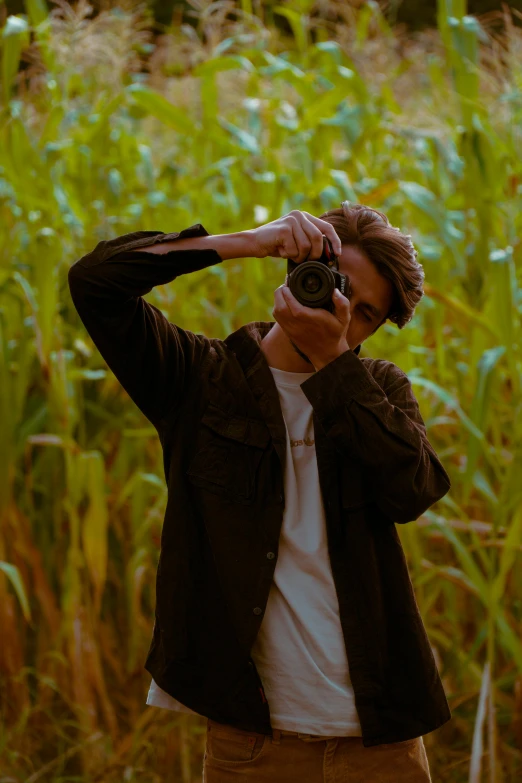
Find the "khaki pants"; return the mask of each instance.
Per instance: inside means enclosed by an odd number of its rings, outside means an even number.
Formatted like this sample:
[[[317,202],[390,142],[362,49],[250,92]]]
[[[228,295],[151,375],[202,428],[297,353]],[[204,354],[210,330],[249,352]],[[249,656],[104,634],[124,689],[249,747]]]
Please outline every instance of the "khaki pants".
[[[244,780],[260,783],[431,783],[428,761],[422,737],[397,743],[383,744],[367,748],[363,746],[361,737],[322,737],[283,730],[273,729],[274,736],[239,729],[207,719],[207,729],[203,768],[203,783],[239,783]]]

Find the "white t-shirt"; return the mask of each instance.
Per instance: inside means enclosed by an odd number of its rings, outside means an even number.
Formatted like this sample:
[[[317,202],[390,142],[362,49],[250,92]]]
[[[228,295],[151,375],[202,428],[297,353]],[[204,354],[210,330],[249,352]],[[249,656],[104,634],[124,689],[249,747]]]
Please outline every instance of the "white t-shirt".
[[[272,727],[317,735],[362,736],[362,728],[357,714],[339,615],[339,607],[328,552],[325,516],[317,466],[312,407],[299,385],[315,373],[293,373],[271,367],[287,429],[287,456],[284,479],[285,487],[285,507],[276,567],[267,605],[259,632],[250,653],[259,672],[269,704]],[[146,704],[196,714],[160,689],[152,679]]]

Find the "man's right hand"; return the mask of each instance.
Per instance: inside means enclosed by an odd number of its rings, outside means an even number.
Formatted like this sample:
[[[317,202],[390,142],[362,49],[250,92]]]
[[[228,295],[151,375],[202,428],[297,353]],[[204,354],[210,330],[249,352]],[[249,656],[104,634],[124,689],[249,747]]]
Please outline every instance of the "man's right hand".
[[[275,257],[290,258],[297,263],[320,258],[323,251],[323,235],[330,239],[336,256],[341,254],[341,242],[337,233],[331,224],[304,211],[293,210],[286,215],[249,231],[253,239],[255,251],[255,257],[262,258],[270,256]]]

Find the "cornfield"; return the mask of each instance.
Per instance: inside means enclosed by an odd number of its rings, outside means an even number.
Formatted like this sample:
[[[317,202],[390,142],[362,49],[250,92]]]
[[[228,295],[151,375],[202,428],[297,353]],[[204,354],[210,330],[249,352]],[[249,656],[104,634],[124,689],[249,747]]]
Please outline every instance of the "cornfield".
[[[406,329],[387,324],[362,346],[361,356],[389,358],[409,374],[433,445],[453,480],[451,492],[416,521],[399,527],[415,591],[454,718],[424,740],[434,781],[506,783],[522,779],[522,68],[522,14],[507,7],[479,18],[467,15],[466,0],[438,0],[437,28],[412,35],[390,22],[377,2],[290,0],[274,3],[191,0],[194,25],[175,22],[159,31],[146,5],[130,1],[106,4],[96,16],[88,2],[26,0],[24,14],[8,15],[0,2],[0,634],[0,783],[114,783],[121,781],[198,783],[201,779],[205,719],[144,706],[150,678],[143,667],[153,628],[155,575],[166,496],[160,443],[154,430],[107,369],[76,314],[67,285],[68,267],[101,240],[139,229],[177,231],[199,222],[214,235],[251,228],[299,208],[318,215],[346,199],[378,208],[413,239],[426,274],[425,295]],[[153,290],[147,297],[180,327],[221,339],[250,320],[272,320],[273,290],[284,281],[285,260],[239,259],[197,272]],[[273,25],[276,16],[287,20],[287,32]]]

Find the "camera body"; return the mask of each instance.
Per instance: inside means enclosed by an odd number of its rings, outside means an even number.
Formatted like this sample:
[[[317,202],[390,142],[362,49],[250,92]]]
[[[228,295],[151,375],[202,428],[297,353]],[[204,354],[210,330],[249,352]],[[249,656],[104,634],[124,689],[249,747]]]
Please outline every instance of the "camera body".
[[[322,308],[333,313],[335,308],[332,299],[333,292],[336,287],[341,293],[349,299],[351,298],[351,287],[349,277],[340,273],[338,266],[338,258],[335,254],[330,240],[323,234],[323,253],[319,259],[307,260],[297,263],[288,258],[286,281],[293,295],[302,305],[313,308]]]

